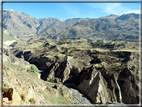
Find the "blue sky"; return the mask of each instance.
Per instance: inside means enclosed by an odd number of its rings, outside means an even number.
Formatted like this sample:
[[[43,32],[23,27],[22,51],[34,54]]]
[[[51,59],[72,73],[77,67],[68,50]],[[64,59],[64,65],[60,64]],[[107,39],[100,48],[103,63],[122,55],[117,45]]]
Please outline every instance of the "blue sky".
[[[98,18],[103,16],[107,16],[111,14],[122,15],[122,14],[133,13],[139,13],[140,11],[140,4],[138,3],[3,3],[3,9],[11,9],[26,13],[38,19],[41,18],[53,17],[56,18],[65,20],[69,18]]]

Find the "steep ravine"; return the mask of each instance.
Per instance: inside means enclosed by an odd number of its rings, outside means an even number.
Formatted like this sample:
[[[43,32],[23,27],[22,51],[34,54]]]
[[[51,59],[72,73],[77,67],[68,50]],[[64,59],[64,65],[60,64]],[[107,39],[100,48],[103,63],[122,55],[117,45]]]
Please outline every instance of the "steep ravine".
[[[45,81],[41,80],[39,75],[40,71],[32,64],[29,64],[29,62],[25,61],[21,58],[17,58],[13,56],[11,52],[9,52],[9,50],[4,48],[3,51],[3,62],[4,60],[3,69],[3,87],[12,88],[10,89],[14,90],[12,94],[8,93],[7,96],[3,96],[3,104],[46,104],[86,104],[91,106],[92,105],[87,97],[82,94],[73,87],[72,85],[68,84],[57,83],[53,82]],[[9,100],[6,98],[10,95],[12,95],[12,99]],[[11,82],[12,80],[12,84]],[[51,96],[52,94],[52,98]],[[49,97],[50,95],[50,99]],[[34,99],[34,103],[33,101]]]
[[[104,53],[91,52],[90,50],[87,51],[85,50],[80,53],[76,54],[77,58],[74,56],[67,56],[64,60],[60,61],[56,59],[51,57],[39,56],[34,57],[34,53],[30,52],[18,51],[20,52],[13,52],[17,57],[22,58],[22,57],[26,60],[30,62],[28,63],[35,64],[40,70],[44,70],[41,74],[41,79],[57,83],[61,83],[65,84],[65,83],[74,85],[79,91],[88,97],[94,103],[98,103],[103,104],[109,102],[115,102],[127,104],[138,104],[139,102],[139,80],[136,74],[135,75],[136,69],[137,71],[139,67],[135,67],[135,70],[127,64],[133,61],[131,57],[132,55],[137,55],[137,54],[129,52],[109,52],[107,55]],[[92,55],[97,55],[97,57],[93,57],[93,59],[92,60]],[[94,64],[90,65],[90,62],[94,62]],[[121,63],[116,63],[118,61]]]

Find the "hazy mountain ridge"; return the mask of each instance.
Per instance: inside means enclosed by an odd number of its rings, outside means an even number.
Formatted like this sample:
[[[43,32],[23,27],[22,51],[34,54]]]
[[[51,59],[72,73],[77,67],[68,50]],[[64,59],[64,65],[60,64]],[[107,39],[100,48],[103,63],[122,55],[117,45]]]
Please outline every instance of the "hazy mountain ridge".
[[[139,92],[141,79],[139,79],[139,59],[140,55],[139,50],[139,42],[121,41],[110,41],[104,40],[100,41],[94,40],[89,40],[88,38],[94,39],[95,37],[108,39],[110,38],[125,39],[138,40],[139,31],[139,20],[136,14],[125,14],[124,17],[115,15],[112,15],[104,17],[89,19],[76,18],[64,20],[53,18],[47,18],[37,19],[28,15],[24,13],[13,10],[6,10],[4,15],[3,42],[4,40],[3,49],[3,72],[3,87],[9,88],[13,89],[13,100],[6,99],[10,96],[4,96],[3,100],[3,104],[88,104],[92,105],[92,103],[97,105],[100,104],[139,104],[140,100]],[[61,37],[67,40],[60,41],[56,40],[57,35]],[[68,39],[69,37],[80,38],[78,39]],[[32,36],[25,36],[25,35],[35,34]],[[14,38],[15,36],[19,36],[19,38]],[[10,41],[9,37],[13,37]],[[10,92],[9,95],[12,95]],[[2,91],[6,93],[8,92]]]
[[[51,18],[53,17],[49,18],[45,18],[39,19],[38,20],[40,24],[37,28],[37,33],[40,33],[42,30],[47,28],[51,25],[57,22],[61,22],[61,20],[56,18]]]
[[[69,28],[64,30],[60,35],[61,36],[74,37],[78,36],[78,37],[82,36],[89,37],[99,37],[107,39],[111,38],[124,39],[128,39],[126,38],[133,39],[138,39],[139,33],[139,23],[138,14],[133,14],[133,13],[131,14],[125,14],[121,16],[113,18],[113,20],[107,17],[103,17],[96,19],[94,19],[84,20],[79,23],[78,23],[73,26],[69,27]],[[126,20],[123,19],[126,18]]]
[[[117,18],[115,19],[118,20],[126,20],[129,19],[127,20],[134,19],[139,19],[139,14],[131,13],[129,14],[124,14]]]
[[[53,17],[37,19],[25,13],[13,10],[3,10],[3,28],[7,29],[8,30],[18,36],[21,35],[38,34],[40,34],[42,32],[52,33],[54,34],[59,33],[67,27],[71,26],[72,25],[81,20],[83,20],[83,18],[77,18],[69,19],[65,20],[65,21],[60,19],[54,18]]]
[[[132,13],[128,14],[124,14],[120,16],[112,14],[108,16],[104,17],[88,19],[89,18],[75,18],[64,20],[59,19],[50,17],[49,18],[45,18],[37,19],[29,15],[22,12],[17,11],[13,10],[3,10],[3,28],[4,28],[17,36],[30,35],[30,34],[41,35],[54,34],[54,35],[58,34],[59,36],[63,38],[74,37],[97,37],[107,39],[113,39],[111,38],[120,39],[138,39],[139,33],[139,14]]]
[[[114,20],[115,19],[119,17],[119,15],[111,14],[111,15],[104,17],[99,17],[102,18],[106,18]]]
[[[32,34],[36,32],[36,27],[37,27],[39,23],[37,19],[29,15],[22,12],[17,11],[13,10],[3,10],[3,28],[7,29],[8,30],[18,36],[19,35]]]
[[[66,29],[71,26],[75,24],[76,23],[80,22],[80,21],[85,19],[81,18],[74,18],[72,19],[68,19],[64,21],[60,22],[54,23],[50,26],[40,32],[40,34],[44,33],[49,34],[55,34],[60,33],[65,29]]]

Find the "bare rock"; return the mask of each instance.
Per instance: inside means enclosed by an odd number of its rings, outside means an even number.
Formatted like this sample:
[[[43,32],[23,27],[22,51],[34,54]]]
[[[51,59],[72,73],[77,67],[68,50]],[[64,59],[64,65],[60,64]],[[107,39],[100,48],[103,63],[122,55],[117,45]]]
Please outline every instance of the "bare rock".
[[[3,91],[2,89],[3,93],[3,97],[7,97],[9,101],[12,100],[13,92],[13,88],[11,88],[3,87]]]

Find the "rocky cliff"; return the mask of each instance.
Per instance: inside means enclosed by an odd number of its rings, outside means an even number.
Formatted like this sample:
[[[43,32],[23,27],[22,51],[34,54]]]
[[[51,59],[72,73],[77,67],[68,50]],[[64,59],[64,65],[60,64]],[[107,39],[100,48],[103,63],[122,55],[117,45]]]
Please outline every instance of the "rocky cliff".
[[[91,104],[89,100],[85,97],[82,97],[82,93],[81,95],[77,90],[71,89],[62,84],[54,83],[50,82],[46,82],[41,79],[40,76],[41,71],[34,65],[28,62],[21,58],[17,58],[10,52],[8,48],[6,50],[4,47],[3,52],[3,82],[2,86],[3,104],[4,106],[12,104],[13,105],[25,105],[27,106],[41,104],[88,104],[90,105]],[[9,91],[9,89],[11,90],[13,91]]]
[[[84,49],[78,49],[71,47],[70,48],[62,47],[62,45],[53,45],[55,46],[48,45],[46,49],[47,50],[39,49],[34,49],[34,47],[31,51],[24,49],[26,50],[18,50],[18,48],[14,48],[11,50],[14,54],[16,56],[24,59],[30,63],[36,65],[38,69],[42,70],[42,72],[40,72],[40,78],[46,81],[54,82],[57,83],[70,84],[70,87],[73,87],[78,90],[89,98],[93,103],[97,103],[104,104],[108,102],[117,102],[127,104],[138,104],[140,96],[139,95],[139,81],[140,83],[139,76],[139,53],[137,52],[119,51],[111,51],[103,52],[91,49],[87,49],[83,50]]]

